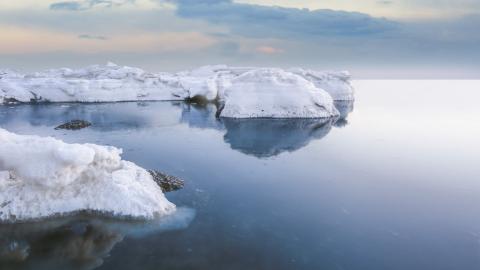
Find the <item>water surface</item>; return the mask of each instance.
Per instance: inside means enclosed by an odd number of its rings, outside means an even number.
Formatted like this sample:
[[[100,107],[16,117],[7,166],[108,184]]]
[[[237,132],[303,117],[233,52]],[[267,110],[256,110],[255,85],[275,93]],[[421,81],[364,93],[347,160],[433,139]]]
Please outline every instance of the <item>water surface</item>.
[[[123,148],[123,157],[146,168],[160,170],[186,179],[185,189],[166,194],[180,209],[176,215],[153,223],[132,222],[98,217],[78,216],[20,225],[0,225],[0,269],[340,269],[480,269],[480,132],[479,115],[480,81],[356,81],[356,103],[337,103],[343,114],[340,119],[309,120],[250,120],[216,119],[214,106],[204,107],[175,102],[25,105],[0,107],[0,127],[22,134],[52,135],[68,142],[86,142],[111,145]],[[93,123],[92,127],[78,131],[53,130],[55,126],[73,119],[84,119]]]

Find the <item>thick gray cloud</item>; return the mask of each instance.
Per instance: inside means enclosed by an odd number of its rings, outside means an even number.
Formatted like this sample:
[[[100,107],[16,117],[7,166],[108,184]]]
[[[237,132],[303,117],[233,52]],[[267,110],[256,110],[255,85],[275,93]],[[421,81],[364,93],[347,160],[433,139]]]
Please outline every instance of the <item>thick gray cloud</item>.
[[[225,25],[229,27],[235,33],[252,37],[265,37],[282,38],[340,36],[360,36],[381,35],[386,34],[397,29],[400,24],[383,18],[376,18],[363,13],[353,12],[337,11],[325,9],[321,10],[313,10],[265,6],[235,3],[230,0],[172,0],[177,6],[177,14],[182,17],[193,19],[203,19],[211,23]]]
[[[332,57],[340,60],[386,64],[396,62],[408,62],[414,65],[425,64],[437,65],[450,63],[470,65],[480,60],[480,36],[476,33],[480,27],[480,15],[474,14],[458,18],[398,22],[381,18],[376,18],[363,13],[327,10],[313,10],[244,4],[236,3],[230,0],[170,0],[177,5],[177,14],[184,18],[205,20],[215,25],[227,26],[232,34],[247,37],[251,37],[260,39],[273,38],[295,43],[285,50],[284,56],[296,57],[304,59],[313,52],[323,60],[335,61]],[[316,57],[311,57],[307,60],[319,61]],[[386,4],[392,4],[392,1],[382,1]],[[288,46],[279,42],[279,46]]]
[[[417,21],[411,20],[396,21],[353,12],[326,10],[313,10],[242,4],[229,0],[151,0],[164,3],[165,1],[175,4],[176,9],[139,9],[131,8],[115,9],[114,7],[134,0],[81,0],[52,4],[49,10],[30,10],[0,11],[0,24],[33,29],[43,28],[81,38],[101,41],[108,36],[110,43],[118,36],[131,36],[134,40],[139,32],[158,36],[165,32],[197,32],[203,34],[214,41],[210,47],[188,51],[179,50],[166,53],[159,51],[140,52],[134,47],[121,52],[108,50],[93,54],[84,53],[66,48],[61,52],[48,52],[31,55],[0,53],[0,62],[7,67],[15,65],[21,67],[30,62],[38,66],[70,66],[105,62],[108,60],[122,64],[136,65],[154,70],[181,69],[206,64],[224,63],[232,65],[277,66],[303,66],[320,69],[350,69],[356,77],[381,78],[480,78],[480,36],[478,32],[480,25],[480,14],[454,18],[441,18]],[[276,48],[282,53],[266,54],[257,48]],[[447,76],[453,69],[457,70],[456,74]],[[379,5],[387,5],[386,1],[379,1]],[[397,0],[389,5],[400,5]]]

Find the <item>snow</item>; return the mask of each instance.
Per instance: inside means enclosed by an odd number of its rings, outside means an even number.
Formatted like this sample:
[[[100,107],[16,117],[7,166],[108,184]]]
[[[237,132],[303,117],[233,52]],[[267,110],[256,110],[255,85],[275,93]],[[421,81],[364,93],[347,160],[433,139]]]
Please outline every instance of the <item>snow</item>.
[[[124,66],[109,63],[105,65],[95,65],[79,69],[60,68],[29,74],[22,74],[8,69],[0,70],[0,104],[6,104],[14,101],[21,102],[103,102],[185,100],[199,99],[206,101],[220,101],[221,107],[226,106],[220,116],[241,118],[248,117],[328,117],[338,114],[333,109],[331,100],[353,100],[353,90],[348,72],[322,72],[298,68],[284,70],[275,68],[231,67],[224,65],[206,66],[176,73],[150,73],[138,68]]]
[[[354,100],[354,91],[352,86],[349,81],[351,77],[347,71],[339,72],[322,72],[306,69],[296,68],[287,70],[293,73],[303,77],[311,82],[317,87],[323,89],[328,92],[335,101],[341,101]]]
[[[21,102],[107,102],[130,101],[153,100],[176,100],[186,98],[187,92],[182,88],[175,85],[175,81],[170,81],[168,75],[164,75],[148,73],[138,68],[117,66],[111,63],[105,66],[94,65],[83,69],[74,70],[66,68],[48,70],[43,73],[36,73],[24,75],[18,74],[10,74],[0,79],[0,100],[8,98],[13,98]],[[167,79],[166,81],[162,80],[163,76]]]
[[[166,215],[175,211],[175,205],[169,202],[147,171],[130,162],[122,160],[120,156],[122,150],[112,147],[89,144],[68,144],[51,137],[43,137],[19,135],[0,129],[0,221],[20,221],[67,214],[85,210],[136,218],[145,218],[149,219]]]
[[[217,98],[218,90],[221,86],[223,82],[222,77],[223,74],[219,71],[226,68],[226,66],[206,66],[193,70],[176,73],[176,77],[184,89],[187,89],[189,98],[201,97],[209,101],[215,100]]]
[[[339,114],[334,105],[333,100],[329,94],[322,89],[315,87],[312,83],[297,75],[278,69],[258,69],[249,71],[231,80],[231,86],[225,89],[225,91],[219,95],[221,101],[224,103],[224,107],[220,114],[221,117],[242,118],[323,118],[335,116]]]

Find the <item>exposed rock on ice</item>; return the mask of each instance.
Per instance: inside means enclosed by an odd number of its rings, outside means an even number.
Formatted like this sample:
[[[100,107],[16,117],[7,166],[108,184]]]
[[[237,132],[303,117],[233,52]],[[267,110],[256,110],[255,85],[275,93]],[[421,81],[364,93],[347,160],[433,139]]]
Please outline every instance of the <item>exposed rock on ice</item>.
[[[136,218],[152,218],[172,213],[175,209],[175,205],[169,202],[164,196],[160,188],[153,180],[151,175],[145,170],[130,162],[121,160],[121,150],[116,148],[89,144],[68,144],[50,137],[29,136],[19,135],[0,129],[0,221],[14,221],[34,219],[57,215],[61,215],[81,211],[92,211]]]
[[[148,171],[151,175],[153,179],[161,188],[163,192],[169,192],[173,191],[178,190],[184,187],[184,181],[174,176],[168,175],[164,173],[154,170],[148,170]]]
[[[105,66],[96,65],[77,70],[65,68],[48,70],[41,73],[23,74],[10,70],[0,70],[0,104],[20,102],[98,102],[184,100],[199,102],[218,101],[225,110],[219,116],[240,118],[247,117],[327,117],[338,114],[333,107],[331,100],[353,100],[353,89],[349,82],[350,76],[345,72],[321,72],[297,68],[285,70],[273,68],[229,67],[224,65],[206,66],[197,69],[175,73],[150,73],[138,68],[117,65],[110,63]]]
[[[60,125],[55,128],[56,130],[60,129],[75,130],[82,129],[91,126],[91,123],[87,121],[83,120],[73,120],[66,123]]]

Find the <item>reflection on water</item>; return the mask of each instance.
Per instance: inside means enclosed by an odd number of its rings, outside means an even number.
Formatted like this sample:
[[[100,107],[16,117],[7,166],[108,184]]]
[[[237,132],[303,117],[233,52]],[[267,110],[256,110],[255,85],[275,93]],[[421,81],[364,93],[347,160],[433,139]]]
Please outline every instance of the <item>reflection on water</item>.
[[[353,112],[354,106],[354,102],[352,101],[335,101],[335,106],[340,113],[340,115],[338,119],[333,124],[337,127],[342,127],[347,125],[348,123],[347,118],[349,113]]]
[[[146,222],[121,220],[79,215],[37,222],[14,224],[0,224],[0,269],[94,269],[102,265],[104,258],[108,256],[112,249],[126,237],[135,238],[140,238],[167,231],[182,230],[187,228],[195,216],[195,210],[187,208],[179,208],[176,213],[160,219]]]
[[[0,106],[0,125],[3,125],[21,120],[27,121],[32,126],[57,126],[68,121],[77,119],[89,121],[94,124],[89,128],[98,131],[119,131],[133,129],[143,129],[158,126],[167,126],[176,123],[178,118],[175,114],[177,105],[174,102],[170,103],[146,103],[129,102],[125,103],[97,103],[81,104],[77,103],[55,104],[20,105],[9,107]]]
[[[237,119],[219,118],[215,116],[216,108],[212,103],[205,106],[180,102],[148,102],[133,103],[73,104],[57,104],[21,105],[9,107],[0,107],[0,125],[15,132],[57,136],[75,140],[85,137],[102,137],[101,142],[111,143],[108,138],[120,136],[122,142],[131,141],[146,152],[146,158],[155,160],[156,156],[155,151],[146,151],[156,143],[137,140],[152,130],[187,127],[192,130],[210,130],[223,135],[223,141],[232,149],[248,155],[261,158],[275,156],[287,151],[292,152],[308,145],[311,141],[323,138],[338,122],[343,121],[351,110],[350,104],[338,106],[343,115],[336,119]],[[15,224],[0,224],[0,269],[93,269],[100,267],[117,246],[128,238],[146,241],[148,235],[156,235],[161,232],[187,229],[195,214],[194,210],[180,207],[176,214],[154,222],[139,222],[117,221],[112,219],[76,216],[35,223]],[[216,237],[217,232],[209,232],[209,227],[213,226],[219,218],[205,219],[208,215],[204,213],[204,220],[187,233],[188,238],[173,238],[170,233],[161,234],[166,245],[157,246],[157,251],[167,255],[171,247],[185,247],[186,253],[190,252],[191,241],[197,242],[207,242]],[[172,201],[198,208],[213,207],[208,194],[196,188],[194,183],[190,183],[182,192],[183,197]],[[250,246],[251,241],[259,237],[247,227],[238,228],[246,238],[236,240],[241,247],[242,253],[249,256],[256,256],[261,253],[262,245],[258,244],[255,248]],[[208,269],[208,262],[200,260],[224,249],[224,240],[214,243],[209,243],[209,247],[187,260],[191,265],[202,265]],[[91,122],[91,127],[78,131],[59,131],[52,129],[60,124],[74,119],[79,119]],[[174,267],[179,264],[177,259],[171,261],[163,260],[162,264],[167,267]],[[235,205],[232,210],[239,208]],[[154,134],[151,138],[156,139]]]
[[[190,127],[199,128],[206,128],[210,129],[223,130],[224,127],[220,119],[215,116],[217,109],[215,105],[211,104],[201,105],[195,104],[191,104],[183,103],[181,106],[182,109],[180,122],[187,123]]]
[[[320,139],[327,135],[332,127],[333,119],[221,119],[227,131],[223,139],[229,144],[232,149],[237,150],[243,153],[259,157],[266,157],[275,156],[286,151],[292,152],[306,146],[311,140]]]
[[[312,140],[321,139],[327,135],[331,130],[332,126],[341,127],[346,125],[348,114],[353,111],[353,101],[343,101],[335,103],[341,115],[336,118],[314,119],[251,119],[215,118],[216,109],[214,105],[202,106],[185,104],[182,108],[182,117],[181,121],[189,124],[189,126],[199,128],[210,128],[220,130],[225,130],[224,141],[229,144],[232,149],[237,150],[243,153],[261,158],[275,156],[285,151],[292,152],[297,150],[307,145]]]
[[[213,104],[202,105],[179,102],[163,102],[80,104],[57,104],[28,106],[22,105],[6,108],[0,107],[0,125],[5,125],[11,122],[26,121],[33,126],[56,126],[67,121],[77,119],[89,121],[93,124],[89,129],[100,132],[134,130],[144,130],[161,127],[166,127],[186,122],[192,128],[212,129],[224,132],[224,141],[233,149],[246,154],[262,158],[274,156],[287,151],[291,152],[306,146],[311,140],[320,139],[327,135],[333,126],[337,127],[346,126],[348,114],[353,110],[353,101],[335,102],[340,113],[340,117],[329,119],[241,119],[215,118],[216,108]]]
[[[146,168],[159,170],[185,179],[185,189],[165,194],[175,205],[196,209],[193,222],[176,222],[174,227],[189,225],[184,229],[157,232],[155,225],[130,227],[121,222],[80,218],[52,225],[0,226],[0,269],[61,270],[78,267],[86,268],[101,264],[96,270],[175,270],[202,269],[209,270],[242,269],[309,270],[315,269],[392,270],[437,270],[480,269],[480,181],[480,146],[479,105],[479,82],[359,81],[354,114],[350,103],[336,103],[343,117],[326,122],[310,120],[299,121],[256,119],[259,121],[218,119],[214,117],[215,106],[200,107],[183,103],[158,102],[154,103],[76,104],[0,107],[0,126],[17,133],[51,135],[69,142],[90,142],[117,146],[124,149],[123,157]],[[77,131],[60,131],[53,128],[73,118],[81,118],[93,122],[94,126]],[[451,88],[457,91],[454,100]]]
[[[217,119],[215,116],[216,109],[214,105],[203,106],[184,104],[182,108],[182,116],[181,121],[189,124],[190,127],[201,128],[210,128],[220,130],[225,130],[224,141],[229,144],[232,149],[239,151],[243,153],[261,158],[275,156],[287,151],[292,152],[297,150],[307,145],[311,140],[320,139],[327,135],[333,126],[340,127],[346,125],[348,114],[353,111],[353,101],[344,101],[335,103],[340,112],[340,116],[336,118],[314,119],[243,119],[223,118]]]

